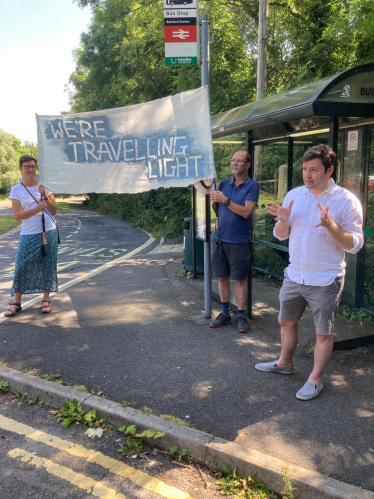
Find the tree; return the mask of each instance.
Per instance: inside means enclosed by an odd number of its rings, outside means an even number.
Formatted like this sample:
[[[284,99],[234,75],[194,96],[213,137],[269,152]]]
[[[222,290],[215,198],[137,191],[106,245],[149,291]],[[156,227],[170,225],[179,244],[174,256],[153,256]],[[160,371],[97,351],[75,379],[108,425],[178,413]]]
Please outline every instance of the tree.
[[[20,172],[18,168],[18,158],[14,146],[14,137],[0,129],[0,194],[5,194],[9,192],[11,187],[19,181],[20,176]]]
[[[17,139],[15,136],[11,136],[13,137],[13,147],[16,152],[17,156],[17,158],[24,155],[29,155],[35,158],[36,159],[38,159],[38,149],[37,144],[34,143],[29,141],[24,141],[26,142],[21,143],[21,140]]]
[[[73,112],[89,111],[129,105],[149,101],[198,87],[201,83],[200,66],[164,66],[163,1],[149,0],[141,3],[137,0],[75,0],[79,6],[92,8],[93,16],[88,32],[81,36],[81,47],[75,51],[76,69],[69,79],[75,90],[71,96]],[[340,72],[353,66],[374,61],[374,1],[368,0],[270,0],[267,49],[267,96]],[[210,95],[211,113],[216,114],[254,101],[256,89],[258,0],[200,0],[200,12],[210,15]],[[228,144],[216,147],[217,156],[216,165],[219,178],[229,173],[227,160],[236,146]],[[157,206],[158,196],[166,196],[159,192],[151,196],[139,196],[142,208],[150,200]],[[180,218],[188,215],[185,203]],[[124,199],[123,217],[126,212],[130,216]]]
[[[75,112],[109,108],[149,101],[201,86],[200,66],[165,66],[164,60],[163,17],[163,4],[158,1],[141,4],[133,0],[116,0],[90,1],[86,0],[78,2],[81,6],[91,4],[94,15],[89,31],[81,36],[81,46],[75,53],[77,67],[70,79],[75,88],[75,92],[72,96],[72,110]],[[255,36],[255,22],[250,18],[243,28],[242,10],[220,5],[216,1],[202,5],[201,11],[210,14],[211,59],[216,62],[211,67],[211,105],[212,113],[218,113],[232,106],[240,105],[252,99],[255,82],[255,55],[249,51],[245,36]]]

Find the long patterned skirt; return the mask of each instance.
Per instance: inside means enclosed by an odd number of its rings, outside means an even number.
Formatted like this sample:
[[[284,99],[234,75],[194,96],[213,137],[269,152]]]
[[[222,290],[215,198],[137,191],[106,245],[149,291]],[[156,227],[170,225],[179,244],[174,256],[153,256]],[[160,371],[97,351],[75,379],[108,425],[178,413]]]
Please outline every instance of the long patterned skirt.
[[[43,258],[42,249],[42,233],[31,235],[20,235],[18,246],[16,257],[13,284],[11,290],[12,297],[15,293],[30,294],[46,292],[58,292],[57,269],[58,237],[56,228],[47,232],[47,245],[45,245],[45,255]]]

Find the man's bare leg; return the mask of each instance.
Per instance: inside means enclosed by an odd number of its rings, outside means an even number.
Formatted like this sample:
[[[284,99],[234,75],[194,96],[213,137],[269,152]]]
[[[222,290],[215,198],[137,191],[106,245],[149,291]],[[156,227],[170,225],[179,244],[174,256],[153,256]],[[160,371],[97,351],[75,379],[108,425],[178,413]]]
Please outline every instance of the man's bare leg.
[[[226,302],[226,303],[230,301],[230,296],[231,292],[230,285],[230,277],[228,276],[226,277],[218,277],[218,288],[221,302]]]
[[[314,366],[313,370],[308,379],[310,381],[317,385],[321,382],[322,376],[325,369],[330,359],[333,349],[334,337],[332,333],[328,335],[321,335],[316,329],[316,342],[314,350]]]
[[[292,358],[297,345],[299,337],[297,321],[284,321],[278,318],[278,321],[281,326],[281,353],[279,358],[276,362],[277,366],[286,367],[292,365]]]
[[[248,289],[247,279],[240,281],[236,281],[236,295],[237,305],[239,310],[244,310],[246,305]]]

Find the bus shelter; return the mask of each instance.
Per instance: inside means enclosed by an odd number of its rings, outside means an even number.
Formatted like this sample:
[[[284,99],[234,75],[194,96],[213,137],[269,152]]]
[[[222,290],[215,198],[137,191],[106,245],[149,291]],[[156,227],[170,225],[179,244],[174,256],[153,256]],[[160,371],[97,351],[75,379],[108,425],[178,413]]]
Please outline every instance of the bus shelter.
[[[213,116],[211,122],[216,167],[223,167],[226,177],[231,176],[229,161],[234,151],[246,148],[252,155],[252,165],[249,175],[260,183],[260,195],[258,207],[255,211],[253,223],[253,268],[258,272],[282,279],[288,262],[288,242],[276,240],[273,236],[274,220],[266,212],[266,206],[270,200],[281,204],[287,192],[293,188],[303,185],[301,157],[308,148],[321,143],[329,144],[337,154],[334,176],[336,182],[352,192],[359,198],[363,206],[365,245],[357,255],[346,254],[346,280],[342,302],[354,306],[374,316],[374,94],[374,64],[367,64],[350,69],[303,86],[274,95]],[[249,288],[247,311],[251,317],[251,273],[248,280]],[[353,331],[352,337],[344,342],[346,346],[358,344]],[[213,296],[217,297],[217,283],[213,281]],[[232,292],[231,302],[235,309],[235,296]],[[361,331],[355,335],[362,337]]]

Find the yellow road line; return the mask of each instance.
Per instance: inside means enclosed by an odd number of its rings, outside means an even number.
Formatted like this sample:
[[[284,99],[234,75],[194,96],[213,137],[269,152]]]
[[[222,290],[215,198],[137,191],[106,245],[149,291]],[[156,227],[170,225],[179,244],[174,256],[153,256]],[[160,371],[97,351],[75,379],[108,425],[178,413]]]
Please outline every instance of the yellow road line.
[[[59,286],[59,293],[78,283],[90,278],[93,276],[98,274],[129,259],[150,245],[156,238],[151,237],[148,241],[139,247],[133,250],[127,254],[123,255],[116,259],[110,261],[89,272],[85,273],[78,277]],[[41,300],[39,296],[22,304],[22,309],[25,310]],[[0,318],[0,324],[10,318],[5,316]]]
[[[8,452],[8,456],[12,458],[19,458],[23,462],[36,466],[36,468],[44,468],[49,473],[59,478],[61,478],[67,481],[73,485],[85,490],[90,494],[103,499],[126,499],[125,495],[118,493],[113,489],[107,487],[93,479],[82,474],[75,472],[69,468],[60,465],[48,459],[34,455],[29,452],[19,448],[16,448]]]
[[[73,456],[86,459],[89,463],[95,463],[112,473],[129,480],[144,489],[149,490],[167,499],[191,499],[190,495],[164,483],[164,482],[111,457],[107,456],[100,452],[88,449],[82,446],[49,434],[42,432],[31,427],[0,415],[0,428],[26,437],[54,448],[68,453]]]

